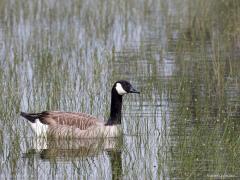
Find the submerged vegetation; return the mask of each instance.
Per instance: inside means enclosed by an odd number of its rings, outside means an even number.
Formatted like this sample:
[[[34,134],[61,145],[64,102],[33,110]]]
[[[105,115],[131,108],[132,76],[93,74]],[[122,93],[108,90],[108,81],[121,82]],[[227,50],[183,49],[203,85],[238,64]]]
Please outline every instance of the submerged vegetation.
[[[240,0],[193,0],[126,1],[55,1],[28,1],[2,0],[0,4],[0,108],[0,179],[117,179],[140,178],[144,179],[177,178],[181,179],[232,178],[239,178],[240,132],[240,70]],[[127,96],[124,100],[123,128],[125,133],[120,141],[102,142],[94,143],[78,141],[62,141],[50,140],[46,142],[35,138],[27,123],[19,115],[19,111],[35,112],[46,110],[54,110],[86,112],[102,118],[108,118],[111,84],[119,79],[128,79],[142,92],[140,96]]]

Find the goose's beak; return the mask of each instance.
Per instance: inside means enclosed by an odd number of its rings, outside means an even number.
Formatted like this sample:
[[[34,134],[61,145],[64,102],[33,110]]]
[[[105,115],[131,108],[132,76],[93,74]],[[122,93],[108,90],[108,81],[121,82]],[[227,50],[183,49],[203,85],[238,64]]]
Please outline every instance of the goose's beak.
[[[140,94],[140,92],[135,89],[132,87],[131,86],[129,93],[135,93]]]

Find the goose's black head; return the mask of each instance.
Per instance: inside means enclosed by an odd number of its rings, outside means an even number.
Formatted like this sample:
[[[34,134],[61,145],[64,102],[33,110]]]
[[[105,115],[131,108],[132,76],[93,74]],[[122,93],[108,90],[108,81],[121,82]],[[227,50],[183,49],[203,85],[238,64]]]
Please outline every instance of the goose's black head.
[[[128,81],[124,80],[120,80],[116,82],[115,83],[113,86],[112,91],[116,92],[117,94],[121,96],[128,93],[136,93],[140,94],[140,92],[133,88],[133,87]]]
[[[110,116],[106,124],[104,125],[112,125],[121,124],[121,117],[122,101],[122,97],[124,94],[131,93],[136,93],[140,94],[140,92],[133,88],[133,87],[128,81],[124,80],[120,80],[116,82],[115,82],[112,88],[111,108],[110,115]]]

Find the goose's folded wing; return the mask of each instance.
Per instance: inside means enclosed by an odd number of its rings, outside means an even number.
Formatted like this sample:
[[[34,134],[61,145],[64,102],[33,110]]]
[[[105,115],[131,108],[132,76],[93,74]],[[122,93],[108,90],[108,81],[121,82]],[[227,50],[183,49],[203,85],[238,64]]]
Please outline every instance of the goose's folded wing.
[[[43,112],[42,112],[40,116],[40,121],[45,124],[54,125],[62,125],[71,126],[84,130],[90,127],[95,125],[100,122],[97,118],[88,114],[83,113],[69,112],[48,111],[47,111]]]

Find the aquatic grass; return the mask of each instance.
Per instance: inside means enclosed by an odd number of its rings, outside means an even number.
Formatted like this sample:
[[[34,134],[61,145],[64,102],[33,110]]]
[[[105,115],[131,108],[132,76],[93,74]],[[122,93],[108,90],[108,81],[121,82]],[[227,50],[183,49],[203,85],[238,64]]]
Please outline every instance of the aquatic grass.
[[[172,108],[176,110],[171,115],[171,123],[170,136],[174,143],[172,155],[174,159],[172,164],[169,165],[170,168],[176,166],[169,176],[174,177],[191,178],[208,177],[212,175],[222,175],[226,174],[238,177],[238,171],[234,164],[238,160],[233,160],[239,152],[231,148],[236,146],[237,132],[239,127],[234,117],[238,116],[235,108],[230,105],[233,102],[231,96],[238,98],[236,93],[229,93],[230,89],[236,89],[236,84],[231,80],[236,78],[240,75],[233,65],[236,60],[236,55],[231,48],[233,48],[231,38],[229,39],[230,34],[238,33],[237,30],[230,33],[228,27],[232,14],[224,13],[227,18],[222,18],[223,21],[218,21],[221,33],[217,32],[216,28],[208,24],[220,14],[212,10],[214,7],[229,4],[224,2],[211,4],[206,8],[200,8],[195,12],[198,16],[193,15],[192,24],[187,32],[191,37],[184,41],[181,38],[177,43],[176,63],[178,67],[177,76],[182,78],[170,79],[169,87],[174,99],[169,99],[175,102],[181,102],[181,104],[173,103]],[[206,1],[202,1],[198,6],[203,6]],[[238,102],[234,101],[234,106],[238,106]],[[175,138],[177,133],[180,138]],[[176,88],[172,91],[173,86]],[[230,10],[233,12],[235,8]]]

